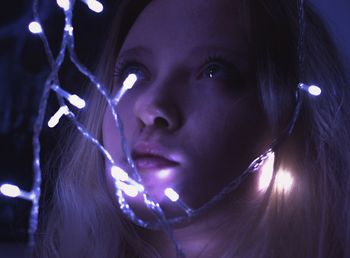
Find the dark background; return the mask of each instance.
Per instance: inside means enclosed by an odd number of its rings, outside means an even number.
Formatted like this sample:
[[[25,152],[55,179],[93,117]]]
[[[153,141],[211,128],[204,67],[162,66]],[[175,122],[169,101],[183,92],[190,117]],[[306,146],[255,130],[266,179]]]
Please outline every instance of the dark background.
[[[30,190],[32,183],[32,149],[31,142],[33,122],[35,118],[43,85],[49,70],[47,61],[42,44],[38,36],[31,34],[26,27],[33,18],[32,9],[32,1],[24,0],[15,1],[7,1],[6,7],[0,8],[0,162],[0,184],[6,182],[17,184],[24,190]],[[110,24],[111,18],[119,2],[115,0],[100,0],[105,6],[103,13],[97,14],[89,10],[85,4],[77,1],[74,19],[74,31],[76,39],[76,50],[81,61],[93,71]],[[27,239],[27,229],[30,203],[20,199],[13,199],[0,196],[0,257],[19,257],[23,254],[18,243],[25,243]],[[327,22],[342,53],[346,69],[350,72],[350,16],[350,0],[314,0],[312,1],[326,18]],[[48,1],[40,2],[40,17],[54,54],[56,54],[60,43],[64,20],[63,13],[54,0]],[[85,82],[69,62],[65,62],[61,74],[61,81],[64,88],[72,92],[79,93]],[[57,145],[58,129],[49,129],[44,126],[42,139],[43,155],[42,160],[45,161],[49,152]],[[51,97],[46,114],[51,116],[58,108],[56,103]],[[13,250],[17,249],[17,256]],[[11,246],[16,243],[15,249]]]
[[[28,25],[33,19],[32,5],[33,1],[25,0],[7,1],[6,7],[0,8],[0,183],[12,183],[27,191],[31,189],[33,176],[32,165],[32,127],[38,110],[38,106],[45,80],[49,72],[48,63],[40,37],[29,32]],[[104,42],[110,28],[110,23],[119,1],[115,0],[99,0],[104,6],[104,11],[98,14],[93,12],[82,2],[76,1],[73,23],[75,36],[76,49],[79,59],[93,72]],[[25,244],[28,239],[27,230],[31,203],[25,200],[9,198],[0,195],[0,258],[7,257],[23,257]],[[40,1],[39,10],[40,18],[54,55],[56,56],[60,46],[64,22],[63,10],[58,7],[55,0]],[[64,89],[78,94],[86,84],[86,79],[80,75],[67,58],[60,73],[60,80]],[[44,166],[48,155],[57,145],[58,134],[60,126],[55,129],[49,129],[45,123],[41,138],[42,146],[42,161]],[[51,96],[46,113],[47,118],[54,114],[58,108],[55,97]]]

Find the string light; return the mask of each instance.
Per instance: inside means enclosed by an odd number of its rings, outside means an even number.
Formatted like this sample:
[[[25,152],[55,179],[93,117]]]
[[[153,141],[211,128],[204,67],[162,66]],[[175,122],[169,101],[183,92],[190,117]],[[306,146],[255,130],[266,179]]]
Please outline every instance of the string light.
[[[67,11],[69,10],[71,5],[70,6],[70,1],[68,0],[57,0],[56,2],[60,8],[61,7],[63,9],[65,10],[63,11]]]
[[[85,101],[78,96],[74,94],[71,94],[64,90],[60,87],[58,85],[54,85],[50,88],[53,90],[61,96],[69,101],[71,104],[80,109],[84,108],[86,104]]]
[[[95,0],[83,0],[88,6],[90,10],[95,11],[93,12],[99,13],[103,11],[103,5],[99,2]]]
[[[142,184],[140,184],[131,178],[129,176],[124,170],[117,166],[113,165],[111,168],[111,175],[116,181],[114,182],[118,185],[119,181],[125,182],[133,186],[137,191],[141,193],[145,190]]]
[[[180,199],[180,196],[173,188],[169,187],[164,190],[164,195],[172,202],[178,205],[178,207],[184,211],[188,217],[192,216],[193,212],[193,211],[184,201]]]
[[[127,184],[121,181],[117,181],[116,186],[121,189],[124,193],[130,197],[136,197],[139,193],[139,191],[137,187],[132,185]]]
[[[6,196],[11,197],[17,197],[19,196],[21,191],[20,191],[19,187],[15,186],[16,185],[7,184],[3,184],[0,188],[1,193]]]
[[[66,30],[70,36],[73,36],[73,28],[70,24],[66,24],[64,28],[65,32]]]
[[[86,67],[80,63],[74,51],[74,33],[72,23],[74,0],[56,0],[57,4],[65,11],[65,25],[61,48],[57,57],[53,61],[53,55],[48,46],[47,39],[43,32],[37,13],[38,0],[34,0],[34,8],[35,20],[28,25],[30,32],[40,34],[44,44],[46,53],[52,64],[52,71],[46,80],[42,98],[40,104],[39,113],[35,124],[33,140],[34,160],[33,164],[34,172],[34,184],[31,192],[24,191],[14,185],[4,184],[0,188],[0,192],[4,195],[11,197],[17,197],[32,201],[32,206],[29,231],[31,244],[33,244],[33,236],[36,231],[40,193],[41,174],[40,163],[40,143],[39,138],[42,126],[47,100],[50,90],[55,91],[59,99],[60,107],[56,113],[49,119],[48,126],[53,127],[57,125],[63,115],[67,116],[87,140],[97,147],[111,166],[111,174],[115,181],[116,194],[120,208],[127,217],[136,224],[146,228],[159,228],[159,224],[165,229],[179,252],[178,246],[174,238],[170,225],[198,216],[212,207],[239,186],[249,174],[261,170],[261,175],[259,181],[259,189],[263,190],[269,186],[273,172],[274,152],[281,140],[275,141],[270,148],[254,160],[240,176],[234,179],[215,196],[200,208],[193,210],[185,203],[174,189],[169,187],[164,190],[164,195],[181,208],[187,215],[168,220],[157,202],[153,201],[143,186],[142,181],[133,163],[123,131],[123,126],[115,109],[120,100],[127,91],[133,87],[137,80],[137,76],[133,74],[128,75],[120,89],[114,97],[109,96],[106,89]],[[116,165],[110,154],[77,120],[74,115],[64,103],[63,98],[79,109],[84,108],[86,104],[84,100],[75,94],[71,94],[61,88],[58,81],[58,72],[67,52],[72,62],[81,73],[86,76],[106,100],[111,110],[122,140],[123,152],[129,164],[131,177],[122,169]],[[158,223],[150,223],[137,217],[123,195],[133,198],[141,194],[147,208],[154,212],[158,219]],[[277,191],[289,192],[293,184],[293,179],[289,171],[279,171],[276,175],[275,180]],[[321,95],[321,90],[318,86],[299,83],[296,90],[302,90],[314,96]],[[83,0],[91,10],[98,13],[103,11],[103,5],[96,0]],[[296,107],[290,128],[287,133],[291,133],[300,110]],[[168,172],[160,171],[159,176],[168,176]]]
[[[129,74],[124,81],[122,86],[121,88],[117,93],[114,98],[114,102],[116,106],[117,105],[124,94],[133,87],[137,80],[137,76],[134,74]]]
[[[18,197],[26,200],[31,201],[33,200],[33,194],[20,189],[18,186],[10,184],[2,184],[0,188],[0,192],[4,195],[8,197],[14,198]]]
[[[164,191],[165,196],[166,196],[173,202],[175,202],[179,200],[179,195],[174,189],[170,188],[166,188]]]
[[[59,122],[61,117],[64,115],[68,115],[69,114],[69,110],[67,106],[61,106],[55,114],[50,118],[48,122],[48,126],[51,128],[55,127]]]
[[[36,34],[42,33],[43,31],[40,23],[36,21],[33,21],[29,23],[28,28],[31,33]]]
[[[302,90],[310,94],[311,95],[315,96],[319,96],[322,92],[321,88],[319,86],[315,85],[308,85],[303,83],[299,83],[298,87]]]
[[[129,178],[128,174],[123,170],[119,167],[115,166],[112,166],[111,170],[111,174],[114,179],[121,181],[127,181]]]

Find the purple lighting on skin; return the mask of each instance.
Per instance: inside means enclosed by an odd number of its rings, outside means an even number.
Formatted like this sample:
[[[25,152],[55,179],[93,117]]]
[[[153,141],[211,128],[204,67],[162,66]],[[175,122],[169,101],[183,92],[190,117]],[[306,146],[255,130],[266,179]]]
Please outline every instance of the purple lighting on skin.
[[[157,177],[160,179],[164,179],[168,177],[169,177],[170,173],[170,170],[168,169],[163,169],[161,170],[157,173]]]

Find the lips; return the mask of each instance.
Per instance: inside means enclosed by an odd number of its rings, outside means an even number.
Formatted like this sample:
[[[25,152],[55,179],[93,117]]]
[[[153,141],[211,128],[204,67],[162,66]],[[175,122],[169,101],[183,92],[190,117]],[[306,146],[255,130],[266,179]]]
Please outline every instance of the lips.
[[[157,171],[178,166],[179,164],[172,156],[170,152],[160,145],[142,142],[135,145],[132,152],[132,157],[138,170],[141,172],[148,171]]]

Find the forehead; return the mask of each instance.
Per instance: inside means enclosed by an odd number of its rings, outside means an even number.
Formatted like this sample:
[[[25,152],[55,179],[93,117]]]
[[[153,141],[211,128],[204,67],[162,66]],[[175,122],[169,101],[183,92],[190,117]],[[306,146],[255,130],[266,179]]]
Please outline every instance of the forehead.
[[[247,34],[241,21],[239,0],[154,0],[145,8],[139,16],[129,32],[123,47],[136,47],[141,44],[146,47],[156,44],[160,46],[166,46],[175,48],[187,48],[201,44],[212,45],[227,48],[242,50],[246,48],[247,40]]]

